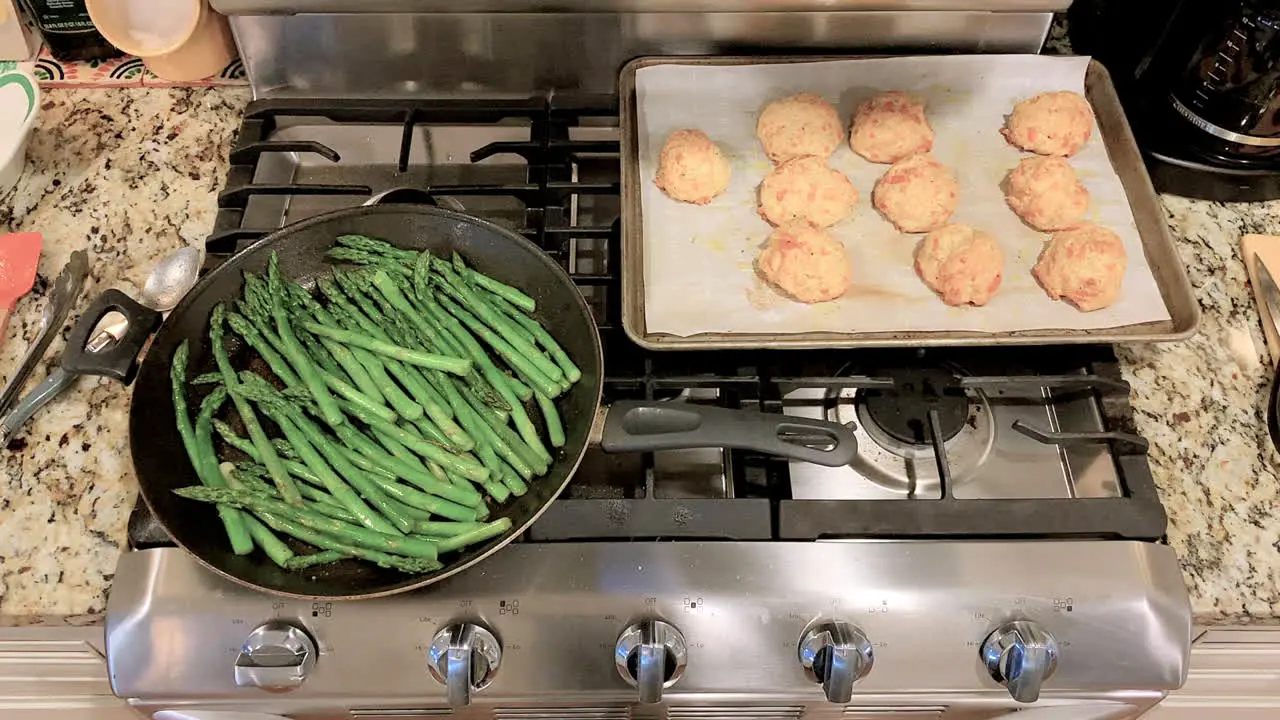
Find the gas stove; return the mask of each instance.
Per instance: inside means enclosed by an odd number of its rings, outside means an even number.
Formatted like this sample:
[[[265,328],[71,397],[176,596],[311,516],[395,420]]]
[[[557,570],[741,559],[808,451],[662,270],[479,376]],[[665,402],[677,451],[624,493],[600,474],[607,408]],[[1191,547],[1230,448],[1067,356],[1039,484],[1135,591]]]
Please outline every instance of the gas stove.
[[[156,531],[140,505],[108,605],[108,653],[114,690],[145,710],[251,710],[298,717],[416,716],[457,712],[499,717],[806,717],[841,712],[860,717],[995,717],[1027,702],[1101,708],[1097,717],[1129,717],[1183,681],[1191,619],[1176,560],[1160,540],[1166,525],[1114,355],[1107,347],[768,352],[647,352],[630,341],[619,326],[617,134],[611,98],[541,97],[518,101],[267,100],[248,106],[206,256],[209,267],[284,224],[395,190],[498,221],[536,242],[568,269],[592,307],[605,348],[605,399],[639,398],[714,404],[833,419],[857,428],[860,454],[850,467],[827,468],[735,450],[710,449],[612,455],[590,450],[570,485],[524,537],[474,570],[418,593],[351,603],[299,601],[254,593],[208,573]],[[447,683],[449,646],[470,648],[470,682]],[[641,672],[645,646],[659,650],[655,673]]]
[[[522,537],[475,568],[418,592],[358,602],[312,601],[258,594],[210,573],[170,542],[138,507],[107,605],[107,653],[114,692],[155,718],[213,718],[232,711],[302,718],[456,716],[508,720],[908,718],[987,719],[1021,710],[1068,718],[1135,718],[1184,681],[1192,619],[1177,560],[1162,540],[1166,524],[1115,355],[1105,346],[820,351],[650,352],[639,347],[621,330],[617,66],[639,53],[702,53],[752,49],[1034,51],[1044,37],[1050,2],[986,0],[959,11],[952,2],[874,3],[788,3],[785,19],[769,1],[720,13],[706,3],[661,2],[650,13],[614,0],[577,12],[488,2],[461,16],[428,1],[377,0],[352,13],[345,0],[214,0],[231,18],[258,98],[247,108],[205,255],[209,269],[286,223],[371,200],[430,202],[490,219],[525,235],[566,268],[592,308],[604,349],[605,401],[640,399],[709,404],[836,420],[856,429],[860,454],[848,467],[825,468],[738,450],[709,449],[611,455],[590,449],[567,489]],[[324,63],[312,55],[327,36],[345,40]]]

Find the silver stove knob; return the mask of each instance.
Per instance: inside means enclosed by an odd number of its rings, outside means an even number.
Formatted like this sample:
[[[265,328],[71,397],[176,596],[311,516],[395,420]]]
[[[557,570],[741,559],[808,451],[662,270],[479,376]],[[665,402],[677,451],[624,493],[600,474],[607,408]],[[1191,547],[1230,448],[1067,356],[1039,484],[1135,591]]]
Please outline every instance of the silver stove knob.
[[[306,631],[299,627],[282,621],[270,621],[254,629],[245,641],[235,663],[234,674],[237,687],[254,687],[274,691],[285,691],[295,689],[303,683],[316,664],[318,651],[314,641]]]
[[[663,689],[674,685],[685,672],[688,660],[686,643],[682,634],[675,626],[661,620],[642,620],[626,628],[618,638],[615,648],[615,665],[621,678],[639,690],[639,703],[651,704],[661,702]]]
[[[1023,703],[1034,703],[1039,697],[1043,682],[1049,679],[1056,669],[1058,654],[1058,644],[1051,634],[1034,622],[1019,620],[1002,625],[987,637],[981,648],[981,659],[994,680],[1006,686],[1015,701]]]
[[[872,646],[866,635],[857,627],[849,623],[840,621],[823,621],[813,625],[803,633],[798,648],[799,660],[810,680],[821,683],[827,700],[833,703],[845,704],[851,700],[854,683],[868,674],[874,664],[874,654]]]
[[[448,701],[451,707],[458,708],[469,705],[472,692],[487,687],[492,681],[500,665],[502,654],[501,644],[491,631],[481,626],[469,623],[461,623],[444,627],[435,634],[428,652],[428,669],[433,678],[446,686]]]

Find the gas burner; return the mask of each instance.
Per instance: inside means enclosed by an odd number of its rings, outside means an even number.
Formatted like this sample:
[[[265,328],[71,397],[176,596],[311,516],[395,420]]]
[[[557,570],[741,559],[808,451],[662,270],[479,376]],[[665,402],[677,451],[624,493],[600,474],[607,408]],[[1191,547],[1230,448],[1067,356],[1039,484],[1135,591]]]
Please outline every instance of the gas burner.
[[[960,433],[970,415],[970,402],[968,396],[956,385],[954,372],[931,368],[905,371],[893,374],[895,385],[891,390],[867,390],[859,394],[864,425],[872,425],[898,442],[919,446],[930,446],[933,442],[929,425],[928,413],[936,410],[940,419],[941,433],[945,442]]]
[[[859,453],[851,468],[892,497],[936,498],[941,495],[935,452],[928,429],[928,412],[938,410],[951,476],[951,490],[963,493],[991,456],[997,435],[990,398],[979,390],[961,390],[956,381],[959,370],[940,368],[914,368],[880,373],[895,380],[895,387],[887,390],[846,388],[828,393],[824,402],[827,418],[845,424],[854,423],[859,441]]]

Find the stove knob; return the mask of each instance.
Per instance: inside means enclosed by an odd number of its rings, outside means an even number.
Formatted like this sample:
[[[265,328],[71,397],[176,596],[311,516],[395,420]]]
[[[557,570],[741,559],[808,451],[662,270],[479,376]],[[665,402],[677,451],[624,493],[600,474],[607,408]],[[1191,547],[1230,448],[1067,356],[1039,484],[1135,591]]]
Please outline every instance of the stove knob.
[[[639,690],[639,702],[649,704],[661,702],[663,688],[670,687],[678,681],[685,671],[687,663],[687,649],[683,635],[677,628],[666,622],[658,620],[643,620],[626,628],[619,637],[615,647],[615,665],[621,678]]]
[[[244,642],[235,664],[235,682],[238,687],[254,687],[274,691],[287,691],[300,687],[316,664],[318,651],[315,642],[306,631],[295,625],[279,621],[269,621],[254,629]]]
[[[1058,654],[1058,645],[1054,637],[1035,622],[1020,620],[1002,625],[987,637],[981,648],[981,658],[994,680],[1007,687],[1014,700],[1023,703],[1033,703],[1038,699],[1043,682],[1049,679],[1056,669]]]
[[[502,654],[501,644],[492,632],[481,626],[468,622],[444,627],[435,634],[429,649],[428,668],[433,678],[446,686],[450,707],[458,708],[469,705],[472,691],[483,689],[491,683],[500,665]]]
[[[812,626],[803,634],[798,647],[799,660],[810,680],[821,683],[827,700],[833,703],[845,704],[851,700],[854,683],[869,673],[874,662],[873,648],[865,634],[857,627],[849,623],[840,621],[823,621]]]

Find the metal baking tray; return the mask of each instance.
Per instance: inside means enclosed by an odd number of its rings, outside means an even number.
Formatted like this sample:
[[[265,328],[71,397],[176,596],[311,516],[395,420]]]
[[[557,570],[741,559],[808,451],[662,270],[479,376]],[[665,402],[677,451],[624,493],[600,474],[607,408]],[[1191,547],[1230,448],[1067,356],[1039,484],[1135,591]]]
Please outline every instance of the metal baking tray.
[[[660,65],[730,66],[860,59],[872,56],[774,56],[754,57],[722,56],[718,57],[652,57],[635,59],[622,68],[620,80],[620,110],[622,177],[622,313],[625,332],[638,344],[652,350],[756,348],[766,347],[784,349],[1112,343],[1161,342],[1183,340],[1195,334],[1202,314],[1155,192],[1108,72],[1099,62],[1091,61],[1085,79],[1085,95],[1093,107],[1104,146],[1125,190],[1148,261],[1171,320],[1098,330],[1072,330],[1058,329],[992,333],[955,331],[925,331],[850,333],[816,332],[785,334],[763,333],[702,333],[686,337],[647,331],[645,316],[645,290],[640,171],[639,172],[635,78],[639,69]]]

